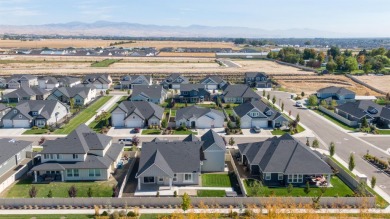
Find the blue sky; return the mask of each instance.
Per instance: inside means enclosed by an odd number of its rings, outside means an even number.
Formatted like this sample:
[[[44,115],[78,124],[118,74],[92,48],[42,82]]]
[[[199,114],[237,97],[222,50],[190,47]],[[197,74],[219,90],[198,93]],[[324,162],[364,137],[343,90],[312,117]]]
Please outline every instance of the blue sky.
[[[93,22],[98,20],[119,21],[134,23],[162,25],[175,25],[186,26],[194,24],[212,26],[236,26],[251,27],[271,30],[301,28],[307,28],[341,33],[362,34],[369,36],[390,36],[390,0],[328,0],[324,1],[304,0],[0,0],[0,25],[23,25],[34,24],[63,23],[75,21],[88,22]]]

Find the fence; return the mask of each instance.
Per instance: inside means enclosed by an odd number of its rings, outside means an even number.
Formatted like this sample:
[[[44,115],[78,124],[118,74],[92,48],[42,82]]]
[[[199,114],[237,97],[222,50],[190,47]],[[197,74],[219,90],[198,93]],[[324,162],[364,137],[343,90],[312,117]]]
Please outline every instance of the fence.
[[[349,74],[346,74],[346,76],[355,82],[360,84],[372,90],[376,91],[376,92],[381,94],[386,95],[386,92],[380,90],[364,82]]]
[[[26,173],[27,173],[29,169],[30,169],[32,165],[32,161],[30,160],[22,166],[17,170],[14,172],[8,177],[0,183],[0,193],[4,191],[7,188],[13,183],[20,178]],[[8,173],[5,174],[5,175],[6,176]]]
[[[127,173],[123,180],[122,185],[120,187],[118,195],[119,198],[122,197],[124,189],[126,185],[130,175],[136,162],[138,154],[138,152],[136,151],[134,156],[131,160],[132,163],[130,165]]]
[[[356,121],[351,121],[331,111],[322,106],[319,106],[319,110],[324,113],[334,118],[351,127],[356,127],[358,126],[358,122]]]
[[[240,175],[237,168],[233,158],[230,149],[229,152],[229,158],[233,168],[233,170],[237,178],[237,180],[239,184],[239,186],[243,195],[244,196],[248,195],[247,194],[245,187],[242,180],[241,181]]]

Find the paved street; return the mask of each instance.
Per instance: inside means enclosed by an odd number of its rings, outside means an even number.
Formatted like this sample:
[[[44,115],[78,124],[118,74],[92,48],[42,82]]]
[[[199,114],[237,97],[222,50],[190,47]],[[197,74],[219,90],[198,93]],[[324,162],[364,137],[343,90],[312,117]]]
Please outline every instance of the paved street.
[[[382,136],[377,136],[373,137],[359,137],[363,140],[375,145],[376,146],[382,149],[390,152],[390,136],[380,137]]]
[[[284,108],[287,113],[291,110],[292,117],[300,113],[300,122],[314,132],[321,143],[321,147],[326,149],[332,140],[336,145],[336,154],[347,163],[351,152],[355,154],[356,167],[355,170],[366,175],[371,179],[372,176],[376,176],[377,180],[377,186],[383,189],[388,194],[390,194],[390,178],[369,164],[360,157],[369,151],[369,153],[387,160],[389,156],[386,151],[359,138],[342,131],[339,127],[317,114],[307,109],[300,109],[293,106],[295,102],[290,98],[290,94],[276,91],[271,91],[271,98],[274,94],[278,101],[281,99],[285,106]]]

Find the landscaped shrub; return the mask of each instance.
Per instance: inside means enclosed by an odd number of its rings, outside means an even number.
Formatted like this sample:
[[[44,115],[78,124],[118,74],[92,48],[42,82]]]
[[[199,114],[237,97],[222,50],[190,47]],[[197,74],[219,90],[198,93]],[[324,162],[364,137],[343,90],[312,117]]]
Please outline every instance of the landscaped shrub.
[[[136,217],[137,215],[135,212],[131,211],[130,210],[127,214],[128,217]]]
[[[107,211],[103,211],[101,215],[102,216],[108,216],[108,215]]]

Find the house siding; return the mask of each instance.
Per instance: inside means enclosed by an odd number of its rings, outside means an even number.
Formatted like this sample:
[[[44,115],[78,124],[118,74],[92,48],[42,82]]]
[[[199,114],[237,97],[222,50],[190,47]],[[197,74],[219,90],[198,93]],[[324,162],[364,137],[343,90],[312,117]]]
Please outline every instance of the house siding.
[[[6,173],[12,169],[16,166],[22,161],[25,159],[26,159],[26,152],[28,151],[32,151],[32,144],[31,144],[19,152],[12,156],[5,162],[1,164],[0,172],[0,176],[4,175]],[[17,162],[16,158],[16,154],[17,154],[20,153],[20,158]]]
[[[203,165],[201,166],[202,172],[222,172],[224,171],[225,161],[225,151],[223,150],[206,150],[208,151],[204,151],[205,160],[203,161]],[[214,146],[217,147],[219,146]]]

